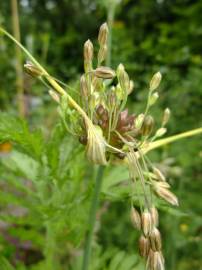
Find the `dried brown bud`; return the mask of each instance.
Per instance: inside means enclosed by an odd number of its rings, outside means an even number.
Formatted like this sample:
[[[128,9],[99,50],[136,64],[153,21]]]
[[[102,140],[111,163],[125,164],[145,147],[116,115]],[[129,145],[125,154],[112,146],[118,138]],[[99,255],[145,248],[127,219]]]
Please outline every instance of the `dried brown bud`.
[[[80,79],[80,86],[81,96],[86,98],[87,96],[88,98],[88,86],[85,76],[86,75],[82,75]]]
[[[115,73],[114,70],[110,69],[112,68],[102,66],[97,68],[94,71],[95,76],[99,78],[107,79],[111,79],[115,77]]]
[[[150,239],[151,247],[153,251],[160,251],[162,246],[161,240],[161,236],[159,231],[158,229],[154,227],[150,235]]]
[[[151,213],[147,210],[145,210],[142,214],[142,218],[141,216],[142,222],[142,229],[144,233],[145,236],[149,236],[152,230],[153,225]]]
[[[141,132],[143,136],[149,136],[151,133],[153,129],[154,125],[154,120],[152,116],[149,115],[145,117],[141,128]]]
[[[158,180],[161,181],[166,182],[166,179],[162,172],[157,168],[155,167],[154,166],[153,171]]]
[[[107,23],[103,23],[100,28],[98,36],[98,39],[100,46],[103,46],[107,44],[108,32],[109,32]]]
[[[177,197],[169,190],[168,189],[163,187],[160,185],[158,184],[161,182],[157,182],[154,186],[155,187],[155,191],[157,194],[159,196],[168,202],[172,205],[177,206],[179,205]]]
[[[36,66],[30,62],[29,62],[25,64],[24,67],[24,68],[26,72],[27,73],[33,77],[35,78],[43,75],[43,72]]]
[[[150,82],[150,91],[154,91],[159,85],[161,81],[162,76],[160,72],[158,72],[154,74]]]
[[[91,62],[93,59],[93,46],[92,42],[88,39],[84,44],[84,60],[87,62]]]
[[[139,212],[133,207],[132,206],[130,215],[131,217],[131,221],[134,227],[139,230],[141,229],[141,218]]]
[[[165,268],[164,263],[164,259],[162,253],[157,251],[158,252],[155,252],[150,249],[149,254],[147,261],[146,270],[164,270]]]
[[[157,211],[156,206],[155,208],[154,206],[150,208],[150,212],[152,217],[152,221],[154,226],[158,226],[159,224],[159,220],[158,209]]]
[[[139,240],[139,252],[142,257],[147,257],[149,253],[150,247],[150,243],[149,239],[145,237],[142,235]]]

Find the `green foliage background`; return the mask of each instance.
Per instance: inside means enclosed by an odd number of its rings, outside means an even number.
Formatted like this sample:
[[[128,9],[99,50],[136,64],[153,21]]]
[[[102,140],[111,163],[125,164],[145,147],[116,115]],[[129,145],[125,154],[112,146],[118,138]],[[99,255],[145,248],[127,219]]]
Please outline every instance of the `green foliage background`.
[[[2,156],[0,171],[0,220],[16,225],[8,228],[7,234],[19,238],[21,242],[31,240],[32,248],[26,252],[26,267],[22,260],[18,260],[16,269],[46,269],[42,254],[45,249],[45,255],[53,253],[63,259],[64,264],[57,269],[79,269],[80,257],[87,217],[89,200],[93,186],[94,171],[90,170],[83,154],[83,148],[67,134],[59,120],[55,106],[47,95],[47,89],[25,76],[25,93],[35,98],[35,102],[29,110],[28,124],[2,113],[0,119],[0,139],[4,141],[11,140],[15,146],[14,151],[8,157]],[[135,83],[135,89],[129,102],[130,112],[140,113],[145,104],[149,81],[154,72],[160,70],[163,76],[158,104],[153,111],[158,125],[165,107],[169,107],[173,113],[169,125],[169,134],[173,134],[197,127],[202,126],[202,27],[201,23],[202,1],[180,0],[136,0],[120,1],[117,9],[112,31],[112,67],[116,67],[120,62],[124,63],[129,74]],[[89,38],[96,42],[98,28],[105,19],[113,1],[79,0],[21,0],[19,8],[22,42],[53,75],[74,86],[83,69],[82,45]],[[167,270],[202,270],[202,206],[201,202],[202,186],[202,144],[201,135],[165,147],[151,155],[155,163],[165,160],[161,165],[167,172],[174,191],[178,195],[180,202],[180,210],[161,208],[161,227]],[[128,177],[123,169],[108,168],[103,189],[103,202],[98,225],[92,266],[93,270],[105,269],[112,270],[143,269],[138,256],[136,242],[139,236],[130,225],[129,214],[129,205],[124,195],[124,185],[120,191],[114,179],[122,180]],[[14,45],[1,36],[0,42],[0,109],[17,116],[16,99]],[[6,239],[3,232],[0,236],[0,250],[3,270],[12,269],[8,261],[16,262],[16,250],[21,249]],[[12,33],[12,21],[10,1],[0,1],[0,23]],[[24,217],[13,215],[9,209],[20,205],[29,209],[29,214]],[[49,220],[56,224],[51,231],[53,242],[47,242],[44,232],[48,227]],[[109,193],[114,193],[114,198],[110,197]],[[27,180],[32,188],[26,186]],[[48,132],[53,127],[53,133]],[[63,194],[59,198],[56,194]],[[68,210],[63,206],[68,205]]]

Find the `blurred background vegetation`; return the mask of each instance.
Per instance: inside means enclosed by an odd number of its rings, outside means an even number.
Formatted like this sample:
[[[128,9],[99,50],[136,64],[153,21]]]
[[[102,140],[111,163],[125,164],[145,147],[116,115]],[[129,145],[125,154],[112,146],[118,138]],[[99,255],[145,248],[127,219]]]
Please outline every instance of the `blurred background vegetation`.
[[[201,21],[202,1],[182,0],[119,0],[18,0],[21,41],[36,58],[49,70],[52,75],[69,84],[75,86],[83,69],[83,44],[88,38],[96,42],[97,33],[100,25],[114,14],[114,20],[112,26],[112,43],[111,66],[115,68],[121,61],[136,85],[130,99],[129,104],[130,112],[140,113],[145,105],[149,80],[156,71],[160,70],[163,76],[158,104],[153,110],[153,114],[159,123],[164,107],[170,107],[172,114],[169,129],[169,135],[202,126],[202,26]],[[167,174],[180,202],[179,211],[162,207],[161,218],[161,225],[167,269],[172,270],[202,270],[202,205],[201,201],[202,187],[202,144],[201,135],[167,146],[151,155],[156,163],[163,161],[160,165]],[[17,151],[10,157],[4,153],[11,147],[5,144],[1,146],[0,185],[0,253],[18,269],[42,269],[44,239],[43,228],[40,222],[40,215],[42,211],[36,201],[25,198],[25,202],[19,202],[16,194],[19,187],[15,182],[31,178],[28,172],[33,168],[26,156],[20,156]],[[103,191],[103,201],[97,230],[95,254],[92,269],[121,269],[143,269],[139,261],[136,243],[138,236],[130,224],[128,202],[123,197],[119,200],[109,198]],[[54,149],[64,147],[66,141],[73,145],[73,149],[69,146],[64,159],[67,163],[66,170],[70,180],[76,182],[70,193],[66,194],[68,198],[65,202],[78,201],[79,197],[75,190],[83,190],[83,179],[92,178],[91,172],[84,172],[88,167],[80,147],[61,131],[57,138],[50,134],[49,129],[59,122],[56,108],[47,94],[47,89],[27,75],[23,74],[24,103],[26,108],[26,117],[31,127],[39,128],[44,135],[43,140],[48,140],[49,146]],[[0,109],[17,116],[18,108],[16,89],[16,56],[13,43],[0,35]],[[63,244],[63,233],[57,234],[57,241],[61,241],[61,255],[71,266],[62,269],[77,269],[77,260],[71,259],[79,257],[88,205],[86,198],[90,194],[92,185],[87,182],[83,201],[78,202],[79,209],[69,210],[66,223],[71,232]],[[14,33],[11,1],[0,1],[0,22],[9,32]],[[14,211],[14,204],[31,207],[37,204],[31,217],[24,217],[22,210]],[[105,180],[109,182],[123,174],[120,170],[115,169],[108,173]],[[52,175],[59,175],[55,170],[56,165],[53,152],[50,164]],[[65,225],[58,221],[58,231],[66,230]],[[15,121],[10,124],[10,129],[16,125]],[[42,205],[48,209],[55,205]],[[42,139],[35,140],[39,146]],[[27,60],[23,55],[22,63]],[[61,182],[65,176],[60,175]],[[10,184],[5,186],[5,180]],[[16,130],[20,129],[20,123]],[[60,167],[65,165],[61,162]]]

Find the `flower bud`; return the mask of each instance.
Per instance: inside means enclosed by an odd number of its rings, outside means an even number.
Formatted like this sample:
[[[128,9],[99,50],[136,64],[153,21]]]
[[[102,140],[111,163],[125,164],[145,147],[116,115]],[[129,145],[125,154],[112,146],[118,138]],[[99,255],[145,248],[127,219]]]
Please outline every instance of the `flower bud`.
[[[155,252],[151,250],[153,249],[150,249],[148,259],[147,258],[146,270],[165,270],[164,261],[164,259],[162,253],[157,251]]]
[[[141,132],[143,136],[147,136],[150,135],[153,129],[154,125],[154,120],[152,116],[149,115],[145,117],[141,128]]]
[[[162,126],[165,126],[168,122],[170,118],[171,112],[169,108],[166,108],[164,111],[163,119],[162,122]]]
[[[162,172],[157,168],[155,166],[153,169],[153,172],[159,181],[167,182],[166,181],[166,179]]]
[[[100,28],[98,36],[98,41],[101,47],[102,46],[103,46],[107,44],[108,32],[109,32],[107,23],[103,23]]]
[[[85,75],[82,75],[80,79],[80,86],[81,96],[85,98],[89,97],[88,96],[88,85],[86,80]]]
[[[121,87],[127,95],[128,93],[128,92],[130,88],[130,80],[128,75],[127,72],[126,72],[124,67],[123,64],[119,64],[118,68],[117,69],[117,76]]]
[[[179,205],[177,197],[169,190],[168,189],[163,187],[158,184],[160,182],[157,182],[154,187],[155,187],[155,191],[158,196],[162,198],[168,202],[172,205],[177,206]]]
[[[159,97],[159,94],[156,92],[152,94],[149,100],[149,106],[150,106],[154,105]]]
[[[86,150],[88,159],[93,163],[95,164],[106,165],[107,163],[105,154],[106,150],[106,143],[104,138],[102,134],[102,131],[99,126],[96,126],[96,127],[89,122],[86,123],[88,132],[87,133],[87,146]]]
[[[138,211],[133,207],[131,209],[131,215],[130,213],[131,217],[131,221],[134,227],[139,230],[141,229],[141,218]]]
[[[145,117],[144,114],[140,114],[136,117],[135,122],[135,126],[137,129],[141,128],[142,125]]]
[[[115,77],[115,73],[114,70],[110,69],[112,68],[102,66],[97,68],[94,71],[95,76],[99,78],[106,79],[111,79]]]
[[[149,236],[152,230],[152,228],[153,226],[151,213],[147,210],[145,210],[142,214],[142,228],[145,236]]]
[[[128,93],[127,94],[129,95],[133,92],[134,88],[134,82],[131,80],[130,79]]]
[[[160,137],[164,135],[167,131],[167,129],[162,127],[163,128],[158,129],[155,134],[155,137]]]
[[[150,82],[150,91],[154,91],[159,85],[161,81],[162,76],[160,72],[156,72],[158,73],[155,73]]]
[[[92,42],[88,39],[84,44],[84,60],[87,62],[91,62],[93,59],[93,46]]]
[[[43,72],[36,66],[30,62],[27,62],[24,66],[24,68],[26,72],[26,73],[35,78],[43,75]]]
[[[150,243],[149,239],[145,237],[142,235],[139,240],[139,250],[140,256],[145,257],[147,257],[149,253],[150,247]]]
[[[150,238],[151,247],[153,251],[160,251],[162,246],[161,240],[161,236],[159,231],[158,229],[154,227],[151,233],[149,238]]]
[[[159,224],[159,220],[158,209],[157,211],[156,206],[155,208],[154,206],[150,208],[150,212],[152,217],[152,221],[154,226],[158,226]]]

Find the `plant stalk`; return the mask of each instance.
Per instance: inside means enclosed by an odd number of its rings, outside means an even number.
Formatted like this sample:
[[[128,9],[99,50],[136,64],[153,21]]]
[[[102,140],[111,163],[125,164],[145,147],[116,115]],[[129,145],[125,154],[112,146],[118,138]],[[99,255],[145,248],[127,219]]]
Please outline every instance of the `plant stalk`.
[[[156,140],[158,141],[153,142],[147,146],[142,148],[142,150],[144,154],[154,149],[173,142],[179,140],[183,138],[185,138],[200,134],[202,133],[202,127],[200,128],[195,129],[185,132],[175,135],[168,137],[164,139]]]
[[[22,64],[22,56],[21,49],[17,46],[15,46],[16,60],[15,68],[16,70],[16,81],[17,95],[17,99],[19,115],[22,117],[26,116],[25,115],[24,93],[23,73]],[[17,0],[11,0],[12,19],[13,23],[13,35],[18,42],[20,42],[21,37],[20,36],[20,29],[18,11],[18,5]]]
[[[95,186],[93,190],[93,195],[90,208],[89,216],[89,220],[88,222],[89,226],[87,230],[85,243],[83,259],[82,266],[81,270],[88,270],[89,268],[90,259],[91,253],[93,236],[95,223],[96,221],[96,214],[98,207],[99,203],[99,199],[101,190],[102,182],[104,170],[104,166],[99,166],[96,178]]]

